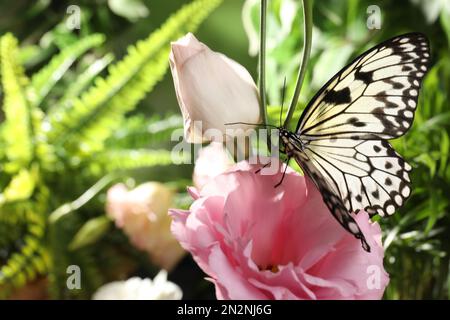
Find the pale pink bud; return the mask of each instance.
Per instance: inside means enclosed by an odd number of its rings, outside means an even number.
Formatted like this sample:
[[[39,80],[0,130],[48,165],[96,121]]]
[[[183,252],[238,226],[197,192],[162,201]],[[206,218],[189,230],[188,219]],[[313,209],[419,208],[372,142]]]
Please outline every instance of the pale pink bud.
[[[200,150],[198,158],[196,160],[193,175],[193,181],[196,188],[200,189],[212,179],[216,176],[224,172],[233,166],[234,162],[231,158],[222,144],[217,142],[213,142]]]
[[[147,182],[130,191],[122,184],[115,185],[108,190],[106,208],[107,213],[115,222],[117,227],[121,228],[135,246],[140,249],[148,252],[153,263],[167,270],[172,269],[183,256],[185,252],[179,245],[170,232],[170,225],[171,221],[167,214],[168,210],[172,205],[173,196],[173,192],[162,184],[155,182]]]
[[[189,142],[203,142],[209,140],[220,140],[227,129],[227,136],[233,136],[242,134],[242,130],[235,134],[229,131],[235,129],[249,130],[251,126],[228,126],[224,124],[234,122],[261,123],[258,90],[249,72],[241,65],[222,54],[210,50],[207,46],[196,39],[193,34],[190,33],[172,44],[170,56],[170,65],[177,97],[184,119],[185,138]],[[217,132],[221,133],[221,137],[211,136],[209,129],[213,129]]]

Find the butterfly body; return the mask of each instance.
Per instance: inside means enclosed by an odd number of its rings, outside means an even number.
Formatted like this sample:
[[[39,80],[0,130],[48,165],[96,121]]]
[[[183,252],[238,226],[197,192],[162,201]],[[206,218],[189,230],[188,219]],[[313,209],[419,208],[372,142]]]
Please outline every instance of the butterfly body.
[[[425,36],[419,33],[410,33],[390,39],[369,50],[356,58],[333,77],[327,83],[314,97],[305,109],[299,121],[295,132],[291,132],[285,128],[278,128],[283,152],[290,158],[294,158],[304,172],[313,182],[321,193],[324,201],[332,214],[345,229],[361,240],[364,250],[371,251],[368,243],[351,214],[364,210],[371,215],[378,214],[382,216],[390,215],[402,206],[411,193],[409,173],[411,166],[393,149],[387,140],[402,136],[411,127],[418,99],[421,82],[428,68],[430,54],[428,42]]]
[[[280,140],[283,142],[284,149],[283,153],[285,153],[288,157],[292,157],[295,155],[293,154],[298,154],[302,157],[305,146],[305,142],[301,140],[300,136],[295,133],[293,133],[281,127],[278,129],[279,131]]]

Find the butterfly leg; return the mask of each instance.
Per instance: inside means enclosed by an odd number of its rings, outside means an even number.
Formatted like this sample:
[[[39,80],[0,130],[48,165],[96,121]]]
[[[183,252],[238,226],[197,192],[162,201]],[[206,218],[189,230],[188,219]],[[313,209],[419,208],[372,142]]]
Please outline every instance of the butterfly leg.
[[[263,165],[262,167],[255,171],[255,174],[257,174],[261,172],[261,170],[267,167],[271,164],[271,161],[269,161],[269,162]]]
[[[289,160],[290,162],[291,157],[288,157],[285,162],[285,166],[281,180],[273,187],[276,188],[281,185],[284,179],[288,166]]]
[[[265,164],[260,168],[256,171],[255,170],[255,174],[257,174],[261,172],[261,170],[269,166],[270,164],[271,166],[271,161],[269,161],[269,162]],[[282,154],[286,154],[286,148],[280,147],[280,153]]]

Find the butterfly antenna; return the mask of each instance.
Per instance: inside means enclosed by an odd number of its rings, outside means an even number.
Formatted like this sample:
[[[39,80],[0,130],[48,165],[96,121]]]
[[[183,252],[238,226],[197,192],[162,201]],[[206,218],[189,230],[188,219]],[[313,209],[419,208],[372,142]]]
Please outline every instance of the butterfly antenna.
[[[268,127],[272,127],[276,128],[277,127],[269,124],[258,124],[254,123],[240,122],[234,122],[232,123],[226,123],[223,125],[246,125],[259,126]]]
[[[286,77],[284,77],[283,87],[282,92],[282,98],[281,109],[279,119],[279,125],[281,128],[282,124],[282,119],[284,103],[286,88]]]

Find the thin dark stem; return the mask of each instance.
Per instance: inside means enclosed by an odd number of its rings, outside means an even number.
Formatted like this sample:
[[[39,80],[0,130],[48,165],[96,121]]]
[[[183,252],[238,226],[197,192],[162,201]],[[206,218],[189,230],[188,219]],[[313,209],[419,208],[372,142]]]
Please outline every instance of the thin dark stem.
[[[310,54],[311,50],[312,36],[312,0],[303,0],[304,30],[304,46],[300,69],[299,71],[295,89],[293,98],[289,107],[287,115],[284,123],[284,127],[288,129],[289,124],[294,112],[297,105],[300,94],[301,89],[306,72]]]
[[[261,114],[263,123],[267,123],[267,117],[266,88],[265,77],[266,55],[266,30],[267,0],[261,0],[260,21],[260,39],[259,62],[259,87],[260,97],[261,101],[260,102]]]
[[[108,185],[113,181],[118,178],[118,174],[110,173],[105,176],[83,193],[80,197],[73,201],[65,204],[59,207],[49,215],[49,219],[50,223],[54,223],[61,218],[66,215],[77,210],[83,206],[93,198],[99,193]]]

